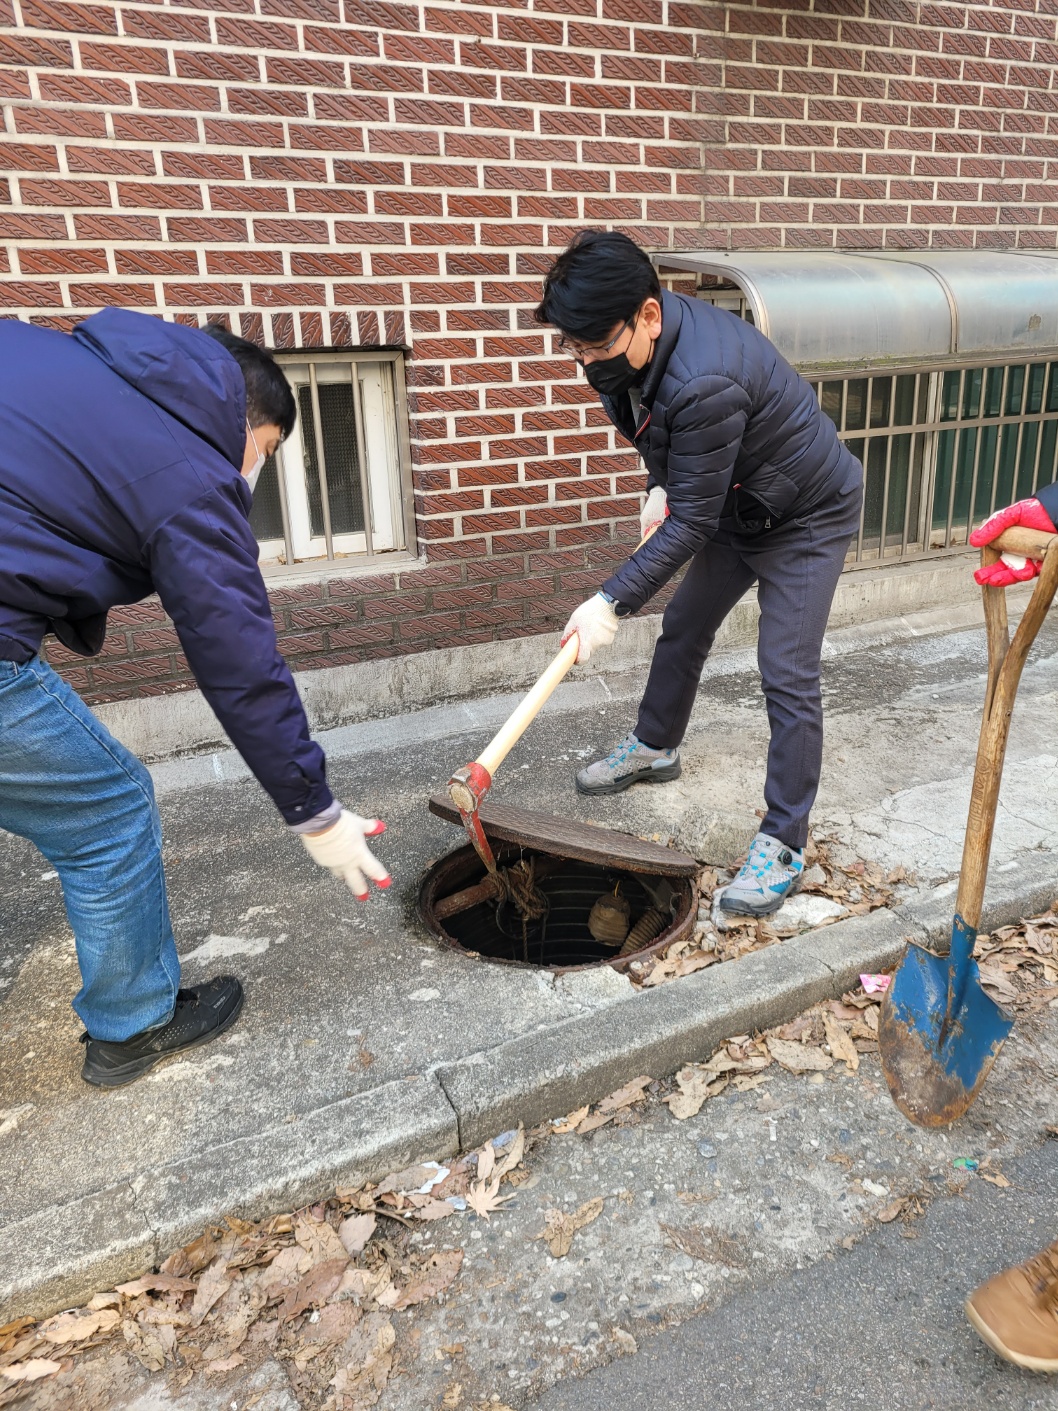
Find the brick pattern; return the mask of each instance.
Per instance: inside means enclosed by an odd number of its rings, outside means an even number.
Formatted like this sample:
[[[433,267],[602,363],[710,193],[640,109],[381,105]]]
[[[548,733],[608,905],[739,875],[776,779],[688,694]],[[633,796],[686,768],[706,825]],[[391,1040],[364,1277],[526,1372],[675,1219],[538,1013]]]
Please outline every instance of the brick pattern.
[[[406,345],[418,542],[429,567],[274,591],[281,644],[296,667],[313,667],[550,629],[628,548],[642,480],[632,453],[618,446],[592,395],[530,318],[544,268],[579,226],[616,224],[652,249],[951,245],[1055,247],[1058,227],[1058,13],[1053,0],[951,5],[920,0],[793,0],[721,6],[677,0],[374,0],[221,0],[214,6],[95,0],[0,0],[0,92],[6,135],[0,150],[0,313],[65,328],[101,304],[121,303],[193,323],[218,314],[245,335],[279,348]],[[175,689],[189,683],[176,641],[156,604],[115,612],[105,655],[91,664],[52,654],[93,700]]]
[[[703,215],[694,13],[663,0],[510,0],[501,5],[345,0],[223,0],[215,6],[2,0],[11,27],[0,41],[0,90],[5,102],[0,248],[9,274],[0,285],[2,313],[65,328],[99,305],[118,302],[194,323],[221,313],[236,330],[276,347],[407,345],[418,538],[431,567],[385,582],[343,581],[273,594],[284,648],[296,666],[320,665],[551,627],[624,551],[641,481],[632,452],[618,448],[595,400],[529,317],[548,261],[580,225],[617,223],[651,247],[695,244]],[[93,699],[161,689],[185,671],[174,640],[116,615],[105,661],[67,667]]]
[[[1058,11],[1053,0],[1001,0],[996,4],[932,3],[928,0],[806,0],[805,4],[690,6],[711,35],[701,68],[707,151],[705,248],[1055,248],[1058,239]]]
[[[280,644],[291,669],[301,671],[414,653],[438,645],[470,645],[502,638],[560,631],[570,611],[597,587],[613,564],[633,550],[636,536],[623,527],[610,542],[571,549],[513,553],[375,575],[306,583],[273,591],[271,597]],[[48,639],[47,658],[90,703],[160,694],[194,686],[174,630],[156,600],[113,610],[102,655],[90,659],[80,658]],[[668,588],[654,602],[659,609],[671,596]]]

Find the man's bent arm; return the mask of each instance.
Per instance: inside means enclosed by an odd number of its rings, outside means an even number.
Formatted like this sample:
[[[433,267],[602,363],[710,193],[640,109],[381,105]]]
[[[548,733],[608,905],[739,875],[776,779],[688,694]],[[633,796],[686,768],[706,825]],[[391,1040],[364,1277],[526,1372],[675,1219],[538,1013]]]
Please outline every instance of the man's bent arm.
[[[288,668],[278,650],[270,604],[257,561],[258,549],[235,485],[214,488],[161,525],[147,545],[147,565],[163,606],[172,618],[195,679],[236,749],[290,824],[301,824],[327,811],[334,800],[325,780],[325,754],[311,738],[304,709]]]

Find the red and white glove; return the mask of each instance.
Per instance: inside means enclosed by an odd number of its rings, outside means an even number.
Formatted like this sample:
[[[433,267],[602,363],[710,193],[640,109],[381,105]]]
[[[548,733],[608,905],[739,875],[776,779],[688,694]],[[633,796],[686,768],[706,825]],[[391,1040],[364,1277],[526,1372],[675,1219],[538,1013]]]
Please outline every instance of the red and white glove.
[[[319,833],[303,833],[299,836],[313,860],[344,882],[359,900],[366,900],[368,895],[367,877],[381,889],[389,888],[392,880],[387,870],[373,855],[366,845],[365,838],[378,836],[385,831],[385,824],[378,819],[365,819],[342,809],[337,821],[330,827]]]
[[[598,593],[577,607],[563,630],[561,640],[562,646],[576,633],[579,639],[577,663],[587,662],[593,652],[612,643],[617,633],[619,621],[611,603]]]
[[[640,515],[640,538],[644,540],[651,529],[660,525],[669,514],[666,490],[659,486],[655,486],[650,490]]]
[[[1054,533],[1057,529],[1040,501],[1029,497],[997,511],[969,536],[969,544],[979,548],[990,543],[1011,527],[1022,527],[1042,532]],[[980,586],[1007,587],[1018,582],[1027,581],[1041,573],[1042,561],[1024,557],[1020,555],[1003,552],[997,563],[975,570],[975,580]]]

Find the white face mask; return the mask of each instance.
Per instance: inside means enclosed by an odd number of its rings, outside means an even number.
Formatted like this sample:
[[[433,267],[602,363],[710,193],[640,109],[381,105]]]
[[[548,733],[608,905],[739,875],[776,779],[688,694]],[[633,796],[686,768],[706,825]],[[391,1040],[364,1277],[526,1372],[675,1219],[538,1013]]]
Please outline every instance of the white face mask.
[[[266,455],[261,452],[252,429],[247,421],[247,429],[255,449],[258,453],[257,458],[249,471],[245,473],[244,477],[252,494],[267,459]]]

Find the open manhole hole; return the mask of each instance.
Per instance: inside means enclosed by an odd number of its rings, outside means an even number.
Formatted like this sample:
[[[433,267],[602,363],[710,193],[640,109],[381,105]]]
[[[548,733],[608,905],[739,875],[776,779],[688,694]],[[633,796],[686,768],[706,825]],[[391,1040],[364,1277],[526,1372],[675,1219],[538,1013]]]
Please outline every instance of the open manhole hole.
[[[497,895],[486,869],[472,846],[463,846],[432,865],[423,879],[419,900],[420,915],[431,934],[446,945],[490,961],[547,969],[556,972],[606,965],[623,970],[636,959],[658,952],[691,934],[697,916],[696,861],[686,855],[609,830],[491,804],[480,813],[501,870],[509,869],[516,880],[532,867],[533,914],[527,915],[509,895]],[[455,810],[439,797],[429,805],[434,812],[451,819]],[[525,837],[544,842],[549,850],[525,845]]]

